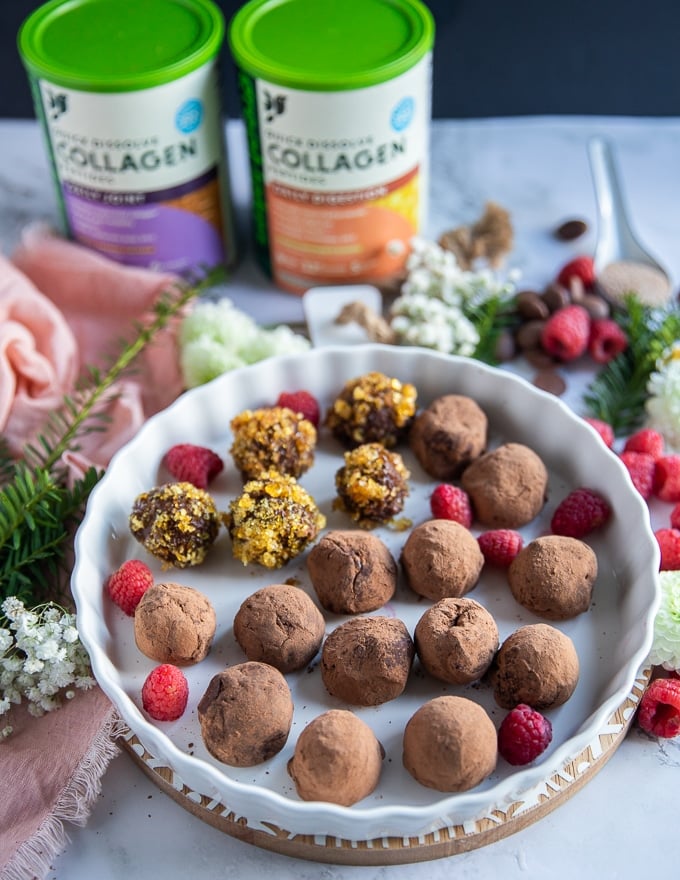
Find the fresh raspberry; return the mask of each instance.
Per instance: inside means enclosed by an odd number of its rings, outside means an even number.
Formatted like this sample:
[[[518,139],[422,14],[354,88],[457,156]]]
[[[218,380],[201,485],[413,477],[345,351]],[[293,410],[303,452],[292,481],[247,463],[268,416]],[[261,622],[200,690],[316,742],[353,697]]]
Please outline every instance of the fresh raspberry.
[[[557,278],[557,282],[564,287],[569,288],[571,279],[574,277],[578,278],[586,288],[590,288],[594,285],[595,279],[595,273],[593,259],[588,256],[578,256],[564,265],[558,274]]]
[[[154,578],[150,568],[142,561],[133,559],[126,561],[114,572],[107,578],[106,588],[112,600],[129,616],[133,616],[136,608],[144,592],[153,585]]]
[[[584,420],[594,428],[600,436],[605,444],[609,449],[613,448],[615,437],[613,428],[610,424],[602,420],[592,417],[584,417]]]
[[[502,757],[513,766],[529,764],[545,751],[552,739],[552,724],[546,717],[526,704],[520,703],[507,714],[501,723],[498,733],[498,750]]]
[[[519,532],[511,529],[497,529],[484,532],[478,536],[478,543],[487,564],[507,568],[523,547],[523,537]]]
[[[660,500],[671,503],[675,503],[680,502],[680,455],[674,454],[659,457],[655,463],[653,491]]]
[[[660,571],[673,571],[680,570],[680,530],[673,528],[659,528],[654,533],[660,548]]]
[[[669,678],[659,678],[653,680],[643,695],[638,711],[638,724],[646,732],[656,737],[671,738],[680,735],[680,680]]]
[[[286,407],[300,414],[318,429],[320,418],[320,408],[317,400],[309,391],[303,390],[293,392],[282,392],[279,396],[276,403],[277,406]]]
[[[453,520],[468,528],[472,526],[473,514],[470,499],[467,493],[461,488],[448,484],[440,484],[434,490],[430,498],[430,505],[432,514],[434,518]]]
[[[646,500],[650,498],[654,489],[655,466],[654,458],[648,453],[631,451],[621,451],[620,458],[627,469],[635,487]]]
[[[576,538],[581,538],[604,525],[609,519],[611,515],[611,508],[608,502],[598,493],[583,486],[572,491],[560,502],[555,510],[551,520],[551,530],[552,534]]]
[[[142,702],[144,710],[154,719],[160,721],[174,721],[181,717],[185,710],[188,699],[188,684],[185,676],[179,668],[171,664],[161,664],[153,669],[146,678],[142,687]]]
[[[624,451],[644,452],[650,454],[655,460],[660,458],[664,453],[664,438],[659,432],[649,428],[643,428],[629,436],[625,442],[624,447]]]
[[[184,482],[188,482],[201,489],[206,489],[210,481],[221,472],[224,466],[223,460],[211,449],[202,446],[186,443],[172,446],[166,454],[164,460],[165,465],[176,480]]]
[[[546,321],[541,332],[541,346],[549,355],[563,362],[574,360],[585,352],[588,344],[591,319],[585,308],[575,303],[556,310]]]
[[[680,503],[675,505],[671,511],[670,516],[670,524],[672,528],[680,530]]]
[[[615,320],[608,318],[592,319],[588,344],[588,352],[594,361],[599,364],[606,364],[625,351],[628,345],[628,338],[624,330],[619,326]]]

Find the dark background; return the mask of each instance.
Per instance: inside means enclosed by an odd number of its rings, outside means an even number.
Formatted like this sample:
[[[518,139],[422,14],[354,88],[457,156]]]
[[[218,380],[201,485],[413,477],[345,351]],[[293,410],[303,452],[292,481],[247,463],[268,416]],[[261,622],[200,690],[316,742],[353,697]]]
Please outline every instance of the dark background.
[[[465,118],[549,114],[649,116],[680,116],[680,0],[515,0],[428,0],[437,25],[434,59],[433,117]],[[25,16],[42,4],[37,0],[0,0],[0,117],[33,117],[33,111],[26,78],[16,47],[16,34]],[[223,74],[225,110],[233,119],[239,115],[233,64],[225,46]],[[243,2],[218,0],[228,21]]]

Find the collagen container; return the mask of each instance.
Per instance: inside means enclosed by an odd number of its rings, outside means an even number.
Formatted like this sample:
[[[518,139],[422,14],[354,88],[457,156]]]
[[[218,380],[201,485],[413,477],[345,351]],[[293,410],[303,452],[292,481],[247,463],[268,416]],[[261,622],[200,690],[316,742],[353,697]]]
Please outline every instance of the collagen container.
[[[235,261],[235,242],[217,64],[226,29],[221,11],[208,0],[53,0],[36,9],[23,23],[18,36],[19,49],[30,80],[37,115],[43,126],[65,233],[77,241],[122,263],[190,274]]]
[[[228,39],[237,70],[242,111],[247,131],[252,176],[254,235],[257,259],[279,287],[302,294],[310,287],[363,282],[380,283],[400,274],[413,236],[421,232],[426,212],[431,94],[431,60],[435,25],[427,6],[416,0],[252,0],[238,11],[230,23]]]

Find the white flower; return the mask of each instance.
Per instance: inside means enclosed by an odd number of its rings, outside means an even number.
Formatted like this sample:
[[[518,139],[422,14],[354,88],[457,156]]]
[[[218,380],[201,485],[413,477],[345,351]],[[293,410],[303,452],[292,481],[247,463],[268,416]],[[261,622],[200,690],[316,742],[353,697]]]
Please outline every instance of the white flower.
[[[655,619],[653,644],[649,657],[649,662],[654,665],[659,665],[668,670],[680,670],[680,571],[661,571],[658,576],[661,589],[661,603]]]
[[[676,343],[656,364],[656,369],[650,376],[647,387],[648,397],[646,404],[648,426],[662,434],[668,447],[676,450],[680,449],[680,343]]]

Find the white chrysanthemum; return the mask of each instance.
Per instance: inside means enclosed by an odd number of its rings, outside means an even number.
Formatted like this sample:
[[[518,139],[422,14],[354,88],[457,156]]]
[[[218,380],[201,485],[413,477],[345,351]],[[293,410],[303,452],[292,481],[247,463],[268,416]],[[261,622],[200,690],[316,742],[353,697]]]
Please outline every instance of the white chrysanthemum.
[[[647,387],[648,397],[646,404],[647,420],[648,426],[662,434],[667,446],[674,450],[680,449],[680,346],[676,344],[656,365],[656,369],[650,376]]]
[[[180,364],[185,383],[189,388],[196,387],[213,379],[225,372],[246,365],[237,350],[230,350],[214,340],[206,338],[192,341],[187,343],[182,347],[180,357]]]
[[[662,571],[658,573],[661,592],[661,603],[655,619],[653,644],[649,657],[649,663],[661,666],[668,670],[680,670],[680,571]]]
[[[221,345],[231,348],[238,349],[242,343],[247,343],[249,339],[257,335],[258,327],[255,321],[245,313],[235,307],[231,300],[224,298],[214,302],[206,301],[198,302],[183,320],[179,332],[180,345],[203,339],[212,340]]]

